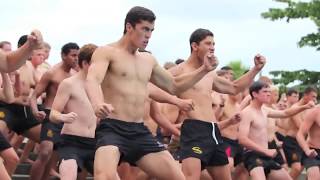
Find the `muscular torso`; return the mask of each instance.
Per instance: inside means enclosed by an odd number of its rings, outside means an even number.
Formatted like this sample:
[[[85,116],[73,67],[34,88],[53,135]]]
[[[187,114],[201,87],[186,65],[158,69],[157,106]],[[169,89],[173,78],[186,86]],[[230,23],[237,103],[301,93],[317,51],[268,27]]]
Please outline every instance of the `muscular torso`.
[[[118,119],[125,121],[132,122],[142,122],[143,120],[145,103],[148,96],[147,87],[147,83],[149,82],[154,64],[154,62],[147,53],[138,53],[138,52],[134,55],[130,54],[126,51],[112,46],[114,52],[110,58],[109,66],[105,77],[101,85],[102,90],[104,97],[106,103],[110,103],[114,107],[114,111],[108,117]]]
[[[90,102],[85,91],[85,79],[83,78],[81,79],[78,75],[78,74],[68,79],[66,79],[67,83],[70,83],[71,90],[71,94],[69,99],[65,107],[64,112],[65,113],[73,112],[77,114],[78,118],[73,122],[70,124],[65,122],[61,132],[63,134],[68,134],[86,137],[94,138],[95,136],[95,131],[97,120]]]
[[[29,96],[36,84],[35,71],[33,67],[32,66],[31,62],[27,61],[19,70],[20,78],[20,94],[16,98],[15,102],[19,104],[28,105],[29,105]]]
[[[179,97],[183,99],[192,99],[194,104],[194,110],[187,112],[186,117],[187,118],[196,119],[209,122],[216,122],[216,119],[214,113],[212,109],[212,98],[211,98],[213,79],[213,73],[215,72],[211,72],[206,75],[198,82],[191,88],[180,94]],[[188,73],[193,71],[196,69],[191,68],[186,65],[186,63],[182,63],[180,67],[176,67],[181,69],[177,75],[179,75],[183,73]]]

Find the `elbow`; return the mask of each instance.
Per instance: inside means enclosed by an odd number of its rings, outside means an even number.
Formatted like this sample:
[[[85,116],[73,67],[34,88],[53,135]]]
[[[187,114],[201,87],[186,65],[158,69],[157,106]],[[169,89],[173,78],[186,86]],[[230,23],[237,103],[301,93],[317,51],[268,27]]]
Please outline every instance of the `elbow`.
[[[6,103],[11,104],[15,102],[15,98],[7,98],[5,101]]]

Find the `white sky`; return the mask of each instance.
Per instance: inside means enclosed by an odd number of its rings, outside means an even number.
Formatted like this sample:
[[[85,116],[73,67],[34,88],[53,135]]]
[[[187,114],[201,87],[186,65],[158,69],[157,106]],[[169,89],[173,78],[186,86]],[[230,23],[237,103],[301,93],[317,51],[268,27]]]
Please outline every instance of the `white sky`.
[[[157,17],[155,29],[147,49],[151,51],[161,64],[167,61],[173,61],[179,58],[187,58],[190,51],[188,39],[191,33],[198,28],[208,28],[215,34],[216,52],[220,62],[220,67],[233,60],[241,60],[247,66],[251,66],[253,62],[253,57],[257,52],[266,55],[267,63],[263,74],[273,70],[293,70],[304,69],[320,71],[319,54],[314,48],[298,48],[297,43],[300,37],[317,30],[315,25],[310,20],[294,20],[287,24],[285,20],[272,22],[262,18],[260,14],[272,7],[284,7],[282,3],[278,3],[270,0],[243,0],[239,1],[231,0],[178,0],[174,1],[156,0],[89,0],[11,0],[0,2],[1,12],[0,40],[9,40],[15,47],[19,37],[30,32],[34,27],[42,31],[45,41],[50,43],[53,49],[49,58],[49,63],[54,64],[60,61],[60,49],[66,42],[76,42],[81,46],[87,43],[94,43],[98,45],[103,45],[118,40],[122,34],[125,15],[130,8],[136,5],[144,6],[154,11]]]

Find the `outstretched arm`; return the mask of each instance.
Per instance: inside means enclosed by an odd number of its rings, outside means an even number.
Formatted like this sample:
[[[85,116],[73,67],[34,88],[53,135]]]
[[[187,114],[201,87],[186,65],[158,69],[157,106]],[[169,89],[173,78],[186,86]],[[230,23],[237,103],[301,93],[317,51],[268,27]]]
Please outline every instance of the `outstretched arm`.
[[[266,61],[264,57],[260,55],[256,55],[254,59],[255,64],[254,68],[253,68],[244,75],[242,76],[238,79],[232,82],[223,78],[220,77],[215,74],[214,77],[215,80],[213,82],[212,89],[215,91],[226,94],[231,94],[235,95],[242,91],[249,86],[253,81],[255,77],[261,70],[265,64]]]
[[[179,94],[190,88],[199,81],[209,72],[216,68],[217,64],[217,61],[213,54],[208,53],[204,58],[204,64],[197,69],[191,72],[186,73],[182,73],[176,76],[172,76],[169,72],[164,69],[157,63],[155,59],[154,60],[154,65],[150,81],[157,86],[162,89],[172,94]]]

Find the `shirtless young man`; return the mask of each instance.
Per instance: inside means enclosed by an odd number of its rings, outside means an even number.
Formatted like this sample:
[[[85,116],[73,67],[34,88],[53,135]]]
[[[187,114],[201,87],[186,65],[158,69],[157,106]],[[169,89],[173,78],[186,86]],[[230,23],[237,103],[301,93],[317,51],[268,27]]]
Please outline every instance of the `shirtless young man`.
[[[36,117],[38,121],[42,122],[42,125],[40,139],[41,142],[39,152],[37,159],[33,165],[30,174],[32,179],[44,179],[48,178],[50,168],[48,163],[50,159],[53,150],[57,150],[55,145],[59,142],[60,132],[63,124],[55,124],[49,121],[49,116],[51,107],[59,85],[62,81],[72,75],[72,68],[76,67],[78,59],[79,47],[76,43],[67,43],[62,47],[61,51],[61,55],[62,61],[53,67],[42,76],[39,83],[36,85],[35,89],[30,98],[30,102],[32,109],[32,114]],[[46,93],[46,97],[43,104],[45,109],[38,109],[37,98],[45,92]]]
[[[7,139],[3,134],[2,129],[0,129],[1,130],[0,135],[0,155],[2,159],[0,161],[2,161],[0,164],[0,179],[7,180],[9,180],[11,176],[14,172],[19,161],[19,159],[15,151],[11,145],[9,143]],[[4,102],[11,103],[14,101],[14,94],[12,85],[9,77],[7,73],[2,73],[1,71],[2,85],[1,83],[2,88],[0,90],[0,100]],[[0,106],[0,118],[2,118],[7,115],[6,114]]]
[[[96,131],[97,145],[97,150],[95,155],[94,170],[94,175],[96,179],[117,179],[116,169],[120,160],[135,164],[150,176],[159,179],[184,179],[183,174],[168,151],[164,151],[163,145],[158,143],[147,128],[143,125],[144,105],[145,101],[148,96],[147,85],[149,81],[169,93],[176,94],[186,90],[191,87],[209,72],[213,70],[217,65],[217,63],[211,54],[202,54],[205,56],[205,64],[194,71],[174,78],[156,62],[155,58],[151,54],[136,51],[138,48],[145,49],[151,36],[154,27],[155,15],[148,9],[141,7],[134,7],[128,13],[125,20],[125,27],[124,34],[120,40],[114,43],[98,48],[92,56],[92,63],[89,69],[87,79],[87,91],[97,116],[102,119]],[[114,111],[110,112],[110,103],[114,107]]]
[[[300,127],[296,137],[298,142],[302,149],[303,149],[304,153],[302,157],[302,164],[307,170],[307,179],[310,180],[319,180],[320,178],[320,168],[319,170],[320,164],[320,106],[317,106],[306,113],[304,120],[301,126]],[[304,138],[307,137],[307,140]]]
[[[61,133],[61,145],[59,145],[58,153],[61,160],[59,171],[61,180],[77,180],[77,171],[86,168],[89,172],[93,174],[93,163],[96,143],[95,136],[95,131],[97,122],[97,118],[94,113],[94,111],[88,98],[84,87],[87,73],[91,61],[91,57],[97,46],[92,44],[88,44],[81,47],[79,54],[79,62],[80,71],[71,77],[63,80],[59,86],[51,108],[50,121],[58,123],[64,123]]]
[[[265,60],[263,56],[257,55],[255,58],[255,66],[246,74],[236,81],[231,82],[223,78],[217,76],[215,72],[213,71],[209,73],[190,89],[177,96],[183,99],[192,99],[195,105],[194,110],[187,113],[181,129],[181,138],[180,136],[181,149],[182,169],[187,179],[199,179],[200,175],[201,169],[206,168],[211,176],[215,179],[231,179],[231,174],[228,165],[228,160],[222,145],[222,139],[220,133],[217,124],[216,125],[217,120],[212,109],[212,101],[211,94],[212,90],[222,93],[237,94],[252,82],[256,74],[261,70],[265,63]],[[200,67],[203,66],[205,53],[214,54],[214,44],[213,34],[211,31],[204,29],[197,29],[191,34],[190,41],[191,55],[186,61],[171,69],[170,72],[175,76],[191,72]]]
[[[29,96],[35,86],[38,81],[36,76],[37,72],[35,67],[43,62],[43,54],[41,49],[36,49],[32,51],[30,58],[29,56],[30,61],[28,61],[24,64],[21,67],[18,71],[19,77],[20,77],[16,83],[19,84],[19,89],[15,89],[18,93],[15,99],[14,103],[10,104],[6,103],[2,103],[3,108],[6,109],[6,115],[3,119],[4,124],[1,123],[1,126],[5,129],[9,129],[15,131],[19,135],[23,134],[25,136],[39,143],[39,138],[41,126],[31,113],[31,109],[29,105]],[[25,44],[28,42],[27,38],[23,43]],[[22,39],[21,37],[19,41]],[[21,45],[22,47],[25,45]]]
[[[281,119],[276,121],[277,125],[278,129],[277,128],[276,136],[278,140],[283,142],[287,132],[288,128],[288,120],[290,119]],[[288,107],[292,107],[291,106],[299,101],[299,94],[297,90],[293,89],[288,89],[288,91],[286,93],[285,102],[283,103],[286,103]]]
[[[283,167],[286,167],[284,159],[282,155],[284,155],[282,149],[282,141],[279,141],[276,136],[277,127],[276,122],[279,121],[283,120],[285,119],[275,118],[268,118],[268,124],[267,128],[268,134],[268,148],[271,149],[276,149],[277,151],[277,155],[272,159]],[[264,104],[265,107],[276,110],[277,108],[276,109],[277,102],[279,98],[279,90],[277,86],[271,85],[270,89],[271,91],[270,96],[270,100],[269,102]]]
[[[249,106],[248,106],[241,112],[241,116],[242,120],[239,127],[239,142],[245,147],[244,162],[245,166],[249,172],[250,175],[253,180],[258,179],[266,179],[267,175],[269,179],[292,179],[289,175],[279,164],[275,162],[272,158],[276,156],[277,152],[275,149],[268,149],[268,134],[267,130],[268,122],[267,118],[281,118],[291,116],[298,113],[302,111],[313,107],[315,103],[311,102],[307,104],[296,106],[283,111],[274,110],[263,106],[264,103],[268,103],[270,100],[270,90],[269,85],[260,81],[258,81],[251,85],[249,90],[252,100]]]
[[[289,118],[287,122],[288,126],[287,135],[284,140],[283,145],[284,152],[287,160],[288,166],[292,168],[291,169],[289,173],[290,175],[293,179],[297,179],[298,177],[301,173],[303,169],[303,167],[301,164],[301,160],[303,153],[303,151],[299,145],[296,139],[296,136],[300,126],[303,121],[305,111],[294,116]],[[302,97],[300,101],[290,107],[293,107],[305,104],[309,102],[310,101],[316,101],[317,94],[317,90],[311,87],[307,87],[304,92]]]
[[[21,47],[15,51],[14,51],[7,53],[3,52],[5,51],[0,50],[0,71],[5,72],[11,72],[18,69],[20,67],[24,64],[29,57],[31,53],[32,53],[34,49],[38,49],[41,45],[43,41],[41,33],[37,30],[33,30],[29,36],[27,42]]]

